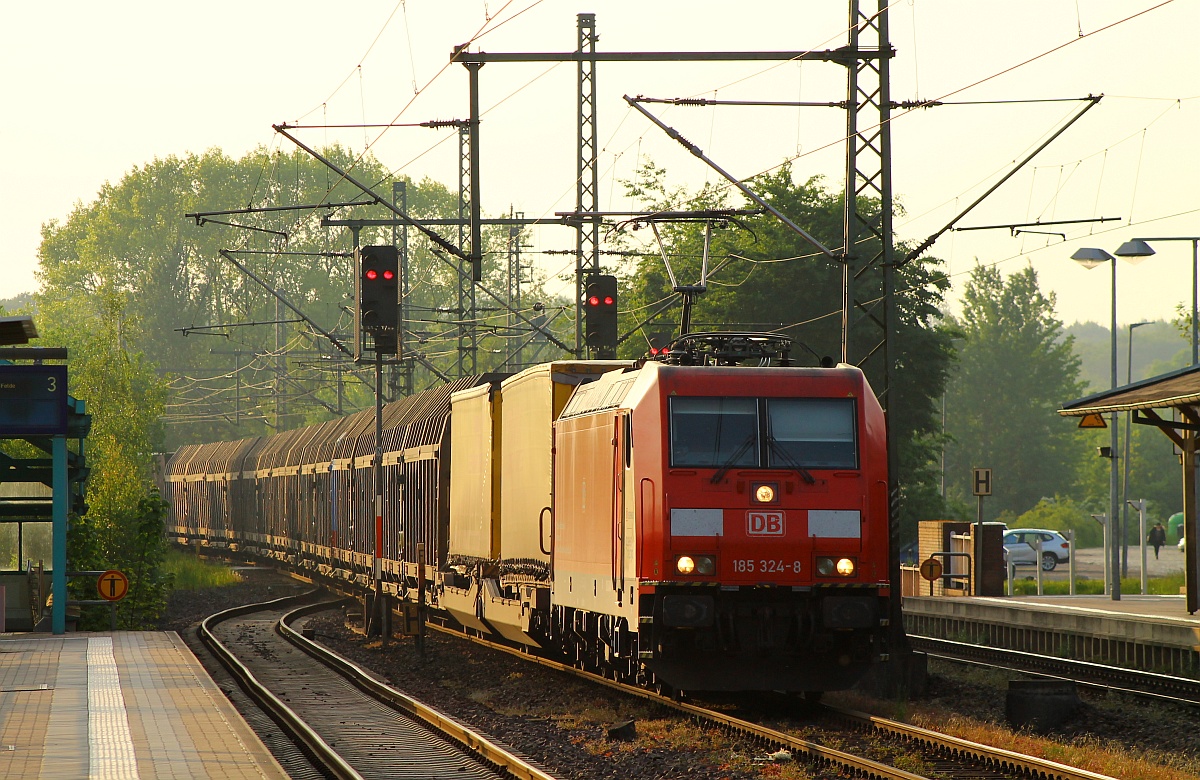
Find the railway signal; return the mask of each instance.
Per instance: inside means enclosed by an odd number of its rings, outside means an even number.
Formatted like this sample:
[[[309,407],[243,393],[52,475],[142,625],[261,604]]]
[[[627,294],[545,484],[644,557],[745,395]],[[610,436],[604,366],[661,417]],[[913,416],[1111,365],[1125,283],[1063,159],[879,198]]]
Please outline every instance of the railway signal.
[[[643,330],[647,340],[647,348],[648,352],[651,357],[656,357],[666,352],[673,333],[673,328],[669,326],[657,326],[648,326]]]
[[[360,330],[358,342],[361,349],[361,332],[371,333],[374,341],[375,353],[380,354],[397,354],[399,319],[399,295],[398,251],[394,246],[362,246],[356,250],[356,263],[358,270],[356,290],[357,317],[356,322]]]
[[[598,358],[615,358],[618,337],[617,320],[617,281],[615,276],[607,275],[594,275],[589,278],[586,288],[584,304],[585,338],[586,345],[593,350]]]

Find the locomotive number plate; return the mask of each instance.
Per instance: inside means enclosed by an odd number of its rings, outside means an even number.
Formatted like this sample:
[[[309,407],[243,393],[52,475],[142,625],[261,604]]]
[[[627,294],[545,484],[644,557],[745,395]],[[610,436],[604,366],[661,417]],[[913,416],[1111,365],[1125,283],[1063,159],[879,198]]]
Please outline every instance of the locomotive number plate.
[[[799,574],[801,570],[801,561],[797,560],[789,562],[783,560],[767,559],[735,559],[731,562],[735,573],[789,573]]]

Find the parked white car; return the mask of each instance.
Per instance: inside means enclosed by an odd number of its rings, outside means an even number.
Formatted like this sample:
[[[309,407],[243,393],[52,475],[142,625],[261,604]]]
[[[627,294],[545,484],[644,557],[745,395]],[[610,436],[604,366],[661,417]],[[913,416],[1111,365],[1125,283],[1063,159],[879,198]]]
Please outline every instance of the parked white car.
[[[1004,534],[1003,541],[1007,560],[1018,566],[1037,564],[1036,546],[1039,539],[1042,547],[1041,567],[1043,571],[1053,571],[1059,563],[1069,562],[1070,544],[1059,532],[1046,529],[1010,529]]]

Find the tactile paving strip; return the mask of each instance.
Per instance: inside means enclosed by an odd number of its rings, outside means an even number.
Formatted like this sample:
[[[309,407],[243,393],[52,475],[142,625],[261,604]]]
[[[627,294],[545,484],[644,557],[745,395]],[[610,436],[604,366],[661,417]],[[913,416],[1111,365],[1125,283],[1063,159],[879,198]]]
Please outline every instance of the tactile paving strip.
[[[88,639],[87,659],[88,677],[89,741],[89,780],[138,780],[139,776],[131,733],[110,637],[93,637]]]

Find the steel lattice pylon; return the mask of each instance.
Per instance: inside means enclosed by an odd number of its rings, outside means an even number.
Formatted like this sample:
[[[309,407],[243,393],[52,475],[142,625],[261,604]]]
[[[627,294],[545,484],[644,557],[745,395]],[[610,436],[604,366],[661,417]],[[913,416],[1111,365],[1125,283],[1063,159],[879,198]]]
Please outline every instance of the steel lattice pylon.
[[[458,259],[456,315],[458,319],[457,354],[456,368],[458,377],[477,374],[476,286],[472,282],[472,264],[470,260]],[[482,252],[481,247],[468,246],[467,226],[473,213],[472,161],[469,127],[459,127],[459,154],[458,245],[466,255],[473,257]]]
[[[597,193],[598,189],[596,98],[596,59],[581,58],[578,65],[578,106],[577,125],[578,153],[577,157],[576,208],[577,213],[593,214],[598,211]],[[583,356],[582,325],[582,306],[578,305],[584,298],[587,276],[600,273],[599,254],[599,238],[600,218],[593,217],[580,223],[577,233],[576,256],[576,287],[575,350],[577,355]],[[578,28],[577,51],[582,54],[596,54],[595,14],[584,13],[577,16]]]
[[[842,333],[842,360],[866,369],[869,362],[883,369],[873,374],[884,382],[876,391],[886,411],[891,387],[892,361],[889,356],[889,343],[894,315],[892,298],[894,266],[891,161],[889,64],[892,53],[888,37],[886,0],[879,0],[876,13],[863,14],[856,0],[851,0],[848,73],[844,221],[844,247]],[[876,202],[878,210],[865,213],[865,198]],[[870,57],[860,56],[865,49],[877,55]]]
[[[874,365],[875,390],[886,413],[891,410],[894,371],[898,353],[893,338],[896,325],[891,132],[890,59],[894,54],[889,41],[887,0],[878,0],[874,13],[864,15],[857,0],[850,0],[845,178],[842,359],[865,370]],[[898,551],[900,544],[897,436],[888,435],[890,540],[889,576],[894,590],[890,617],[892,654],[898,661],[909,656],[899,595],[901,575]],[[903,661],[893,673],[893,682],[900,685],[907,666]],[[864,198],[877,201],[878,211],[865,212]],[[874,57],[862,57],[864,48],[875,53]]]

